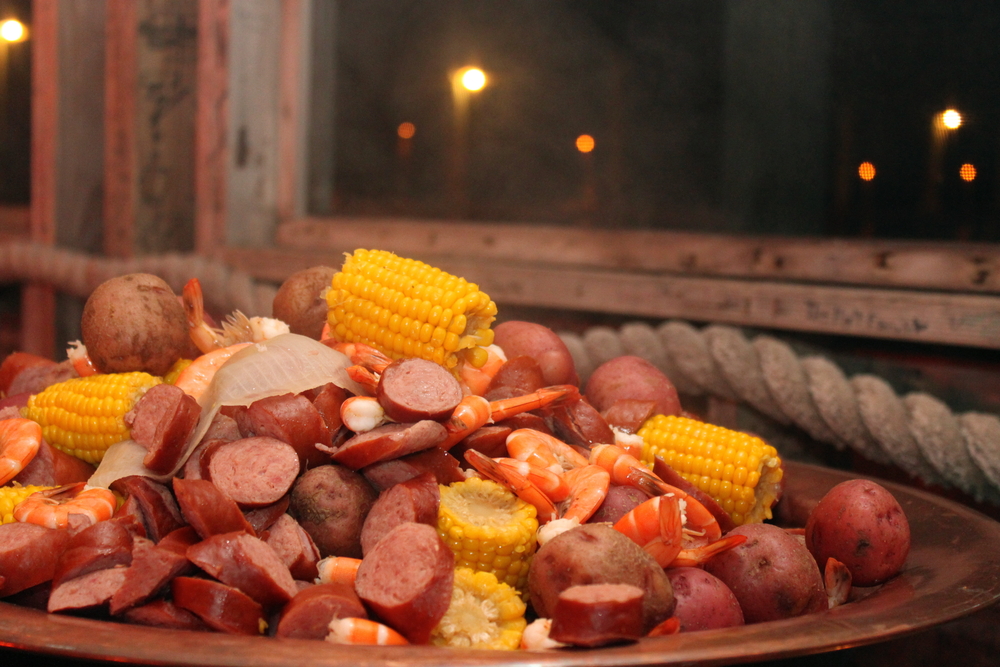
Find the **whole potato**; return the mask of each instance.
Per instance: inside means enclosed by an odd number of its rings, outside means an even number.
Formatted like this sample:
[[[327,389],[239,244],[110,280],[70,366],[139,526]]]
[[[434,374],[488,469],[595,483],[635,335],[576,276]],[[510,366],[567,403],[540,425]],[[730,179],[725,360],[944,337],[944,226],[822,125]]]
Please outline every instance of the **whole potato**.
[[[175,361],[182,357],[193,358],[200,354],[191,341],[187,320],[183,307],[169,285],[158,277],[150,274],[136,273],[113,278],[99,285],[86,301],[81,319],[81,337],[91,360],[100,371],[106,373],[141,371],[160,376],[164,375]]]
[[[666,571],[671,584],[676,602],[674,614],[680,622],[680,630],[684,632],[740,626],[744,624],[743,612],[735,595],[720,579],[702,569],[694,567],[677,567]]]
[[[291,332],[318,340],[327,321],[328,306],[323,294],[331,285],[336,269],[326,266],[315,266],[292,274],[282,284],[275,295],[272,306],[272,316],[288,324]]]
[[[597,367],[588,379],[585,390],[586,397],[597,410],[602,412],[606,410],[619,399],[632,399],[656,401],[656,413],[669,416],[681,414],[681,406],[677,391],[672,382],[652,363],[639,356],[625,355],[611,359]]]
[[[830,556],[840,561],[851,571],[852,585],[869,586],[879,584],[896,575],[904,566],[910,547],[910,529],[903,509],[889,491],[877,483],[868,480],[856,479],[843,482],[834,487],[823,497],[810,514],[805,531],[806,545],[822,567]]]
[[[528,583],[532,606],[540,617],[551,618],[560,593],[571,586],[598,583],[631,584],[644,590],[644,624],[646,632],[670,616],[674,608],[674,598],[669,581],[664,571],[651,556],[627,537],[606,524],[585,524],[569,530],[548,541],[536,553],[529,568]]]
[[[815,560],[802,543],[782,529],[770,524],[757,523],[741,525],[728,533],[745,535],[748,539],[743,544],[715,556],[706,562],[704,569],[721,580],[729,587],[739,602],[746,624],[790,618],[827,609],[828,605],[823,579]]]
[[[494,343],[502,349],[508,359],[523,355],[534,358],[540,366],[546,385],[572,384],[579,385],[579,379],[572,356],[564,342],[552,329],[540,324],[529,322],[512,320],[494,326]]]
[[[298,478],[290,493],[289,513],[293,516],[313,539],[322,557],[335,556],[362,558],[360,536],[364,522],[378,495],[372,486],[360,474],[340,465],[331,464],[314,467]]]

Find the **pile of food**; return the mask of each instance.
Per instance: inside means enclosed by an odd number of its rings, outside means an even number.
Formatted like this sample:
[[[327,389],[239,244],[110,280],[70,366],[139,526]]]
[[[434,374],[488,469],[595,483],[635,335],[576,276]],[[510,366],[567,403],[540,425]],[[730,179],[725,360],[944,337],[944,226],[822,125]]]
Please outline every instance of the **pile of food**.
[[[786,529],[767,522],[781,496],[784,471],[776,449],[756,437],[701,422],[683,410],[669,377],[640,357],[608,360],[582,385],[560,336],[540,324],[510,320],[494,326],[497,305],[475,285],[425,264],[383,251],[357,250],[337,269],[319,266],[290,276],[275,298],[273,319],[232,313],[220,327],[204,311],[199,283],[193,279],[179,296],[154,275],[134,274],[107,281],[88,298],[81,323],[82,343],[74,342],[63,364],[15,352],[0,367],[0,599],[59,613],[168,628],[313,639],[356,644],[416,644],[493,649],[589,647],[816,613],[850,600],[851,585],[875,586],[900,573],[909,552],[909,529],[903,510],[887,490],[867,480],[841,483],[817,505],[804,528]]]

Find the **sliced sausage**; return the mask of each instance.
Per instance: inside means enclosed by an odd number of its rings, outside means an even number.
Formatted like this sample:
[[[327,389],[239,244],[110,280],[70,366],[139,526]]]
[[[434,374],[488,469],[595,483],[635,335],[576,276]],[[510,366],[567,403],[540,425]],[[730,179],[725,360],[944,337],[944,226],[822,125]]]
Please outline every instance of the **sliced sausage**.
[[[360,474],[339,465],[326,465],[311,469],[300,477],[293,487],[290,497],[290,513],[310,535],[317,546],[322,557],[335,556],[361,557],[360,535],[364,521],[377,497],[377,493]]]
[[[317,443],[328,447],[332,444],[331,430],[315,405],[307,397],[297,394],[287,394],[266,398],[256,401],[249,406],[246,415],[244,436],[269,436],[290,444],[298,455],[303,469],[326,463],[329,457],[322,451],[316,448]]]
[[[68,545],[70,536],[67,530],[53,529],[30,523],[15,522],[0,525],[0,571],[4,580],[0,583],[0,597],[6,597],[48,581],[53,578],[59,558]]]
[[[433,629],[444,615],[450,603],[454,581],[454,555],[438,534],[435,528],[425,524],[407,523],[398,526],[388,533],[361,562],[355,582],[355,590],[360,598],[382,619],[413,643],[426,643]]]
[[[262,606],[236,588],[212,580],[189,577],[176,577],[171,584],[173,601],[179,607],[195,614],[210,627],[215,630],[232,634],[259,635],[264,622]]]
[[[365,467],[378,462],[397,458],[437,446],[447,438],[447,430],[440,422],[425,420],[414,423],[390,423],[356,435],[349,439],[339,448],[333,452],[330,458],[334,461],[355,470]]]
[[[232,417],[225,414],[220,410],[214,417],[207,430],[202,437],[202,441],[218,439],[225,440],[236,440],[244,437],[240,431],[237,421]]]
[[[0,365],[0,397],[12,395],[10,388],[13,382],[21,372],[29,368],[36,367],[50,368],[57,365],[57,362],[47,358],[27,352],[15,351],[5,357]]]
[[[25,486],[33,485],[44,486],[59,486],[81,482],[86,482],[95,471],[94,466],[74,456],[68,454],[52,446],[43,439],[37,453],[31,460],[12,481]]]
[[[172,482],[175,495],[181,511],[187,521],[203,539],[214,535],[240,530],[252,535],[256,533],[235,502],[208,480],[188,480],[175,477]]]
[[[115,567],[106,569],[96,570],[75,578],[67,580],[54,587],[49,598],[47,610],[51,613],[63,611],[87,609],[103,605],[108,602],[124,581],[126,567]]]
[[[615,440],[614,433],[602,415],[583,397],[578,400],[561,404],[552,408],[552,419],[556,436],[570,444],[589,448],[597,444],[614,444]]]
[[[287,512],[290,502],[289,496],[285,495],[278,502],[265,506],[245,511],[244,514],[250,524],[258,535],[262,535],[266,531],[282,516]]]
[[[332,383],[326,383],[316,394],[312,400],[313,404],[319,412],[331,433],[338,431],[343,424],[340,414],[341,406],[348,396],[346,390]]]
[[[546,420],[540,416],[530,412],[526,412],[511,416],[495,424],[509,427],[513,430],[524,428],[528,428],[542,432],[550,435],[554,435],[553,431]]]
[[[149,451],[142,463],[149,469],[158,474],[168,474],[177,468],[189,438],[197,426],[201,411],[201,407],[196,400],[177,386],[165,383],[151,387],[141,398],[126,417],[126,423],[131,417],[131,438]]]
[[[260,436],[228,442],[222,442],[205,453],[208,457],[207,478],[221,491],[243,507],[260,507],[278,502],[289,490],[300,472],[300,459],[292,446],[274,437]]]
[[[236,532],[211,536],[187,549],[187,558],[211,576],[242,591],[265,607],[274,607],[284,604],[298,592],[289,570],[271,547],[261,540],[240,531]]]
[[[12,396],[23,393],[35,394],[39,393],[51,385],[79,376],[69,360],[49,365],[41,365],[25,368],[12,380],[8,389],[8,395]]]
[[[185,556],[188,547],[202,540],[193,527],[188,525],[171,532],[166,536],[156,545],[161,548],[170,550],[180,555]]]
[[[126,570],[122,584],[110,599],[109,610],[112,615],[117,615],[130,608],[145,603],[165,588],[174,577],[193,572],[193,567],[186,557],[170,549],[160,547],[147,540],[136,541],[131,563]]]
[[[440,491],[436,478],[430,473],[425,473],[417,477],[393,486],[383,492],[375,502],[365,521],[361,534],[361,546],[363,555],[367,555],[385,535],[400,524],[412,522],[436,526],[440,501]]]
[[[337,583],[312,585],[302,590],[282,609],[275,634],[278,637],[306,639],[325,639],[329,632],[329,622],[336,618],[367,618],[367,614],[357,594],[348,585]]]
[[[148,477],[137,475],[131,475],[119,479],[111,484],[111,489],[126,497],[134,497],[141,511],[142,522],[148,538],[157,542],[165,535],[187,523],[173,495],[168,487]]]
[[[717,521],[722,532],[726,533],[736,527],[732,518],[715,499],[684,478],[670,466],[661,457],[654,457],[654,472],[661,480],[686,492],[703,505],[713,516]]]
[[[155,600],[146,604],[127,609],[121,614],[121,619],[127,623],[155,627],[179,630],[204,631],[212,630],[199,617],[167,600]]]
[[[379,380],[376,397],[390,419],[401,423],[425,420],[441,420],[449,416],[463,398],[463,391],[457,379],[441,365],[419,358],[406,358],[395,361],[384,369]]]
[[[592,647],[625,641],[634,641],[642,637],[644,629],[643,606],[644,591],[639,587],[627,584],[606,584],[573,585],[559,594],[553,614],[549,636],[552,640],[573,645]]]
[[[380,492],[396,484],[418,476],[426,472],[431,472],[439,484],[447,485],[465,479],[459,460],[449,453],[437,447],[432,447],[422,451],[392,460],[384,461],[367,466],[359,472]]]
[[[534,392],[546,386],[544,375],[537,361],[532,357],[524,355],[518,355],[510,358],[502,364],[492,379],[484,396],[488,401],[501,400]]]
[[[318,576],[317,564],[320,559],[319,550],[310,536],[293,517],[288,514],[282,514],[270,527],[264,540],[275,552],[288,569],[295,580],[312,581]]]
[[[447,451],[459,461],[465,461],[464,455],[467,450],[474,449],[490,458],[507,457],[506,438],[513,431],[508,425],[487,425],[480,428],[470,434],[453,447]]]
[[[97,570],[130,565],[132,558],[133,536],[121,522],[113,520],[97,522],[73,535],[59,559],[53,577],[53,585],[57,587],[63,582]]]
[[[625,432],[634,433],[638,431],[642,424],[654,415],[658,404],[656,400],[648,400],[628,398],[621,398],[616,400],[601,413],[610,426],[616,427]]]

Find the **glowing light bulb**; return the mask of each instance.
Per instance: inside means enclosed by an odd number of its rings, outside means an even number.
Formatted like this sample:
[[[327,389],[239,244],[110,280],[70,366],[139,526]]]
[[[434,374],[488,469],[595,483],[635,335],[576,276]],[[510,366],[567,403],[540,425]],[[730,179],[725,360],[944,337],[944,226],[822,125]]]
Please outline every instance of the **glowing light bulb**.
[[[961,114],[956,109],[948,109],[941,114],[941,122],[944,127],[950,130],[954,130],[961,126],[963,119]]]
[[[876,174],[876,169],[872,163],[867,161],[860,164],[858,170],[858,174],[861,179],[865,181],[869,181],[873,180]]]
[[[588,153],[594,150],[595,146],[595,140],[591,135],[583,134],[576,138],[575,144],[578,151],[582,153]]]
[[[460,81],[462,86],[467,90],[473,92],[481,90],[485,87],[487,80],[485,73],[481,70],[473,67],[466,67],[460,73]]]
[[[977,172],[975,166],[970,163],[966,163],[960,166],[959,174],[962,179],[967,182],[972,182],[976,178]]]
[[[25,36],[25,29],[22,23],[14,19],[9,19],[0,23],[0,37],[8,42],[14,42],[21,41]]]

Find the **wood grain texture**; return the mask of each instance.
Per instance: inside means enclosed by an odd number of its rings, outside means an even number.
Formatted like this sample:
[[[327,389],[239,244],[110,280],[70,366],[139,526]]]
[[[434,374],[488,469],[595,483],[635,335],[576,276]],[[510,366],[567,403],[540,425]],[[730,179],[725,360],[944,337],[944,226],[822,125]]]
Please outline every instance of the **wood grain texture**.
[[[195,247],[197,252],[208,255],[223,247],[226,241],[226,178],[229,147],[227,141],[229,95],[228,60],[230,0],[198,0],[198,45],[195,162]]]
[[[104,254],[115,257],[130,257],[134,251],[135,178],[136,164],[136,121],[137,13],[139,4],[130,0],[112,0],[107,3],[107,25],[105,95],[106,118],[105,124],[104,221]]]

